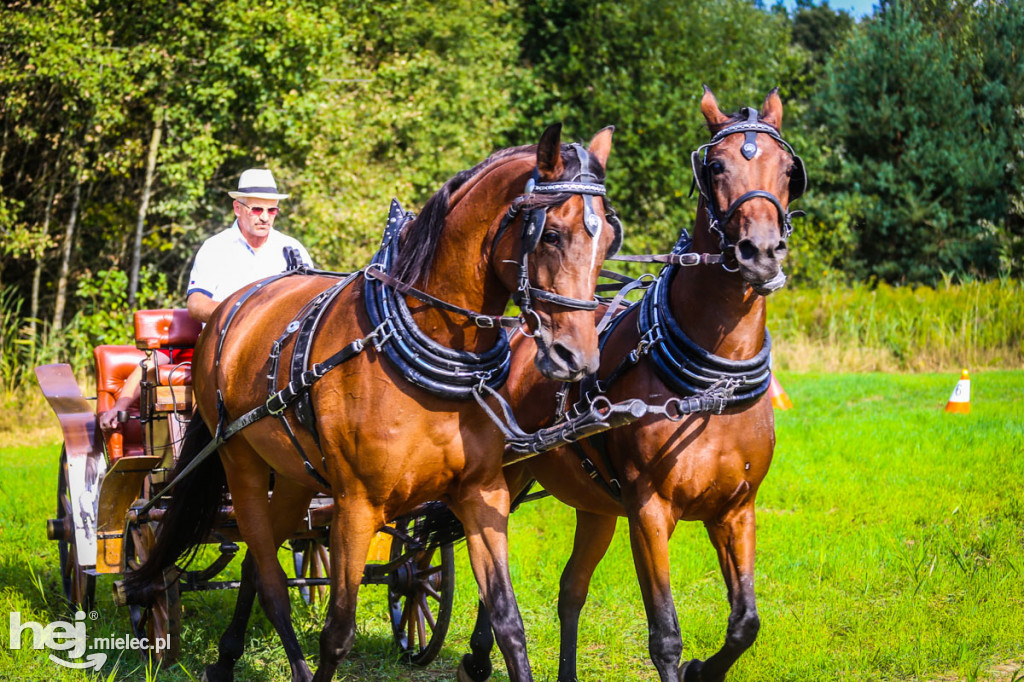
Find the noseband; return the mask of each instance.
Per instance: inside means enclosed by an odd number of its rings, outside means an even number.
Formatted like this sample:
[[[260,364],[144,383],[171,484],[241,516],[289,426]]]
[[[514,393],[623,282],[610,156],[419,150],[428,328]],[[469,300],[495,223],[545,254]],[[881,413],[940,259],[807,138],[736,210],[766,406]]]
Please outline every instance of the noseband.
[[[518,214],[523,211],[520,258],[515,262],[518,266],[517,290],[513,294],[513,300],[522,312],[524,319],[532,317],[539,328],[540,319],[533,307],[533,301],[537,300],[568,308],[582,310],[593,310],[597,308],[598,300],[584,300],[572,298],[534,287],[529,280],[529,255],[535,251],[539,244],[550,206],[523,209],[525,205],[534,195],[581,195],[584,205],[584,228],[592,239],[598,240],[603,223],[593,208],[593,196],[606,196],[606,188],[600,178],[589,170],[590,155],[579,143],[573,143],[572,147],[580,163],[580,172],[572,179],[565,181],[540,182],[539,171],[535,168],[525,187],[524,193],[514,200],[502,220],[492,244],[492,263],[494,249]],[[612,255],[618,250],[622,240],[622,227],[614,211],[606,210],[606,219],[612,227],[615,237],[607,255]]]
[[[711,173],[707,161],[708,150],[724,141],[729,136],[742,133],[746,136],[740,152],[748,162],[755,157],[758,150],[757,135],[763,133],[780,143],[791,155],[793,162],[789,185],[789,202],[798,198],[806,191],[807,179],[804,162],[795,152],[790,144],[783,139],[775,127],[760,120],[758,110],[749,107],[744,109],[747,117],[745,121],[728,126],[715,133],[710,142],[700,147],[692,153],[691,159],[694,177],[691,193],[695,187],[704,199],[709,221],[709,230],[718,236],[720,249],[724,253],[733,253],[737,245],[725,235],[725,228],[741,206],[752,199],[761,198],[770,201],[777,209],[779,229],[783,239],[788,239],[792,233],[792,217],[803,215],[803,211],[787,211],[778,197],[774,194],[765,190],[754,190],[745,193],[732,202],[723,212],[718,209],[711,188]],[[771,290],[779,289],[785,282],[785,276],[780,270],[779,274],[764,285]],[[723,261],[722,266],[733,273],[738,269],[729,267]]]

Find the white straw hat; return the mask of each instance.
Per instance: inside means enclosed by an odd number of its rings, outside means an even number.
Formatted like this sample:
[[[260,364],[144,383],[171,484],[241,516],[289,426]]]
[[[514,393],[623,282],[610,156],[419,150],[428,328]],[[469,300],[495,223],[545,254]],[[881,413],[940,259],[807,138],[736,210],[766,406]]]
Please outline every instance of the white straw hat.
[[[272,200],[279,200],[288,198],[288,194],[278,193],[277,186],[271,171],[267,169],[247,169],[241,174],[238,185],[238,191],[229,191],[229,196],[235,199],[242,197],[251,197]]]

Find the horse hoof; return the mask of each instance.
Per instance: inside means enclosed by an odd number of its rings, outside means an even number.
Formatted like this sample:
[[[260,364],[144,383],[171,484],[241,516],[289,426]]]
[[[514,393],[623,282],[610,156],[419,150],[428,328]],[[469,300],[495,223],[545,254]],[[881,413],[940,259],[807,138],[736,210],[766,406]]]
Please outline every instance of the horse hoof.
[[[679,667],[678,679],[682,682],[701,682],[701,671],[703,663],[700,659],[693,659]]]
[[[467,658],[472,662],[472,657],[468,654],[463,658],[458,667],[456,676],[457,682],[486,682],[490,677],[490,665],[487,670],[478,670],[475,675],[470,673],[467,669]]]
[[[204,669],[201,678],[201,682],[233,682],[233,673],[229,670],[226,674],[221,666],[213,665],[207,665]]]

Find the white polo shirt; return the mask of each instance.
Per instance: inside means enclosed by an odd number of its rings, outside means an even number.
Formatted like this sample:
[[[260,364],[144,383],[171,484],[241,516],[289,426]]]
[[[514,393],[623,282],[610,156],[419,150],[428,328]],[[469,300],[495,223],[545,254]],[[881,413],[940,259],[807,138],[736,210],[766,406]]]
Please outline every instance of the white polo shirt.
[[[287,266],[283,251],[284,247],[293,247],[298,249],[304,263],[312,268],[312,261],[307,251],[296,239],[271,229],[266,242],[255,252],[245,239],[236,220],[231,227],[207,239],[197,252],[191,274],[186,298],[196,291],[210,296],[214,301],[221,301],[240,289],[256,281],[283,272]]]

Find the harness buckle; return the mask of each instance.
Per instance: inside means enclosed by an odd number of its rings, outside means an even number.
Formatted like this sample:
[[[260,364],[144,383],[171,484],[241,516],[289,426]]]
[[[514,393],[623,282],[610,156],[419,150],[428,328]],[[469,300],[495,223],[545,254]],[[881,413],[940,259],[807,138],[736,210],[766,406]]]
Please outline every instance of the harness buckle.
[[[279,391],[266,400],[266,405],[269,415],[274,416],[279,416],[287,409],[288,405],[282,396],[283,391]],[[291,383],[289,386],[287,390],[291,388]]]
[[[652,346],[661,340],[659,327],[651,327],[643,334],[636,348],[630,352],[629,357],[630,361],[634,364],[638,363],[640,358],[648,354]]]
[[[488,316],[475,316],[473,319],[475,324],[478,328],[489,329],[494,329],[496,325],[495,318]]]
[[[396,329],[391,318],[387,318],[365,338],[370,339],[374,339],[373,343],[375,351],[380,352],[385,344],[395,335]]]

